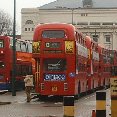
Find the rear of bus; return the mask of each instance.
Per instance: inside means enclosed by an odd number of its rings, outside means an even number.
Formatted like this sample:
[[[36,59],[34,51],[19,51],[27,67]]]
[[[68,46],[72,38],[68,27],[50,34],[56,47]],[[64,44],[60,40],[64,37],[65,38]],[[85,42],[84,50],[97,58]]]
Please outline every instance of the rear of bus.
[[[36,63],[35,83],[36,92],[40,94],[41,95],[47,96],[50,95],[62,95],[60,96],[67,95],[74,95],[75,91],[75,47],[75,30],[73,26],[72,25],[64,24],[42,24],[44,25],[39,25],[35,28],[33,42],[33,58],[35,59]]]

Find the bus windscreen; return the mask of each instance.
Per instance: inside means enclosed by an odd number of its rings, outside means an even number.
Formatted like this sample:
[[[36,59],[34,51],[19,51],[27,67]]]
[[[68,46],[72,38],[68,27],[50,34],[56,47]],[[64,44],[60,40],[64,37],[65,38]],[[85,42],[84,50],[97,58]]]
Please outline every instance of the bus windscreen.
[[[2,40],[0,40],[0,48],[3,48],[4,46],[4,41]]]
[[[42,37],[45,38],[51,38],[49,39],[58,38],[64,38],[65,36],[65,32],[62,30],[44,30],[42,33]]]
[[[66,70],[66,60],[64,59],[45,59],[44,62],[44,71],[53,71],[62,72]]]

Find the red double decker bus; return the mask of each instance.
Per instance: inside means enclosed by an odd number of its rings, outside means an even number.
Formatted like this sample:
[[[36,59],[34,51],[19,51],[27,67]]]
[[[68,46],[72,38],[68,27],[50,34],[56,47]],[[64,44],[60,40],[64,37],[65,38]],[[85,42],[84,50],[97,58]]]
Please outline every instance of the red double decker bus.
[[[89,52],[88,56],[89,55],[87,63],[88,68],[87,66],[87,74],[88,86],[88,90],[92,90],[93,92],[93,90],[98,88],[99,86],[100,88],[98,73],[99,75],[99,60],[100,62],[99,56],[98,43],[95,42],[88,36],[85,37],[86,43],[86,45],[88,49],[88,54]]]
[[[117,66],[117,51],[115,50],[111,50],[110,53],[110,59],[112,67],[111,65],[112,69],[113,68]]]
[[[102,84],[103,82],[103,86],[107,86],[107,88],[110,84],[111,70],[111,64],[112,66],[111,61],[110,51],[111,52],[109,49],[102,48],[102,54],[103,68],[103,74],[102,72],[103,79]]]
[[[56,95],[62,96],[67,95],[77,95],[83,93],[87,91],[87,68],[88,50],[86,46],[86,42],[85,39],[81,33],[80,34],[78,30],[76,30],[74,26],[67,24],[60,24],[55,23],[51,24],[45,24],[39,25],[35,28],[33,40],[33,58],[35,59],[36,63],[35,82],[35,86],[36,92],[40,94],[41,96]]]
[[[18,90],[24,88],[24,80],[23,82],[24,77],[22,77],[28,74],[33,74],[35,67],[35,62],[33,58],[32,60],[32,43],[28,42],[29,41],[16,40],[16,78],[15,83],[17,91]],[[12,71],[13,67],[12,69],[13,61],[13,51],[12,46],[13,42],[12,38],[11,38],[8,36],[0,36],[0,90],[11,90]]]

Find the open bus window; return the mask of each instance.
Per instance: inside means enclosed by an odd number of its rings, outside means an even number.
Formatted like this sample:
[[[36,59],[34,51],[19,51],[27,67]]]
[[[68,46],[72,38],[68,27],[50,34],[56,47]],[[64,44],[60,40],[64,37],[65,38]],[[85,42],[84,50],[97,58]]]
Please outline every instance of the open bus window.
[[[3,68],[5,65],[3,61],[0,61],[0,68]]]
[[[22,42],[20,43],[21,49],[22,52],[26,52],[26,43],[24,42]]]
[[[53,38],[51,39],[56,38],[64,38],[65,36],[65,32],[62,30],[46,30],[42,32],[42,37],[45,38]]]
[[[47,71],[57,71],[58,72],[67,70],[66,69],[66,60],[64,59],[45,59],[44,62],[44,70]]]
[[[2,40],[0,40],[0,48],[3,48],[4,46],[4,41]]]
[[[32,44],[28,42],[27,41],[26,52],[32,53]]]
[[[21,51],[20,44],[18,40],[16,43],[16,51]]]

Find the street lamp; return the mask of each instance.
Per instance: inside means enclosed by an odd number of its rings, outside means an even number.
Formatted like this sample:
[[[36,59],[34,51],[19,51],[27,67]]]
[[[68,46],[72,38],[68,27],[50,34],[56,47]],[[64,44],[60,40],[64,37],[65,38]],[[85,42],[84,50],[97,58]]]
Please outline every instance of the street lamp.
[[[72,26],[73,24],[73,13],[75,9],[76,8],[70,8],[72,11]]]
[[[16,75],[15,73],[16,67],[16,38],[15,40],[16,36],[16,30],[15,32],[16,24],[16,0],[14,0],[14,16],[13,29],[13,61],[12,74],[12,96],[16,96],[15,83],[16,77],[15,79]]]
[[[70,8],[64,7],[67,9],[71,10],[72,14],[72,24],[73,26],[74,16],[73,18],[74,14],[73,16],[74,10],[77,8]]]

